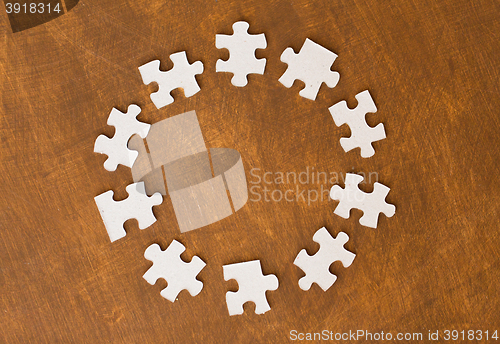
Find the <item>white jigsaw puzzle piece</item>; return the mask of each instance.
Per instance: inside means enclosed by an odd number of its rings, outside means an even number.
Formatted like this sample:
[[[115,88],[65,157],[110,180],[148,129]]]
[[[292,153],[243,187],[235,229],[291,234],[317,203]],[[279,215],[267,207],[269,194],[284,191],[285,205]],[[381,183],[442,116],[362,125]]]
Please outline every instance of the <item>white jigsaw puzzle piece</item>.
[[[176,88],[182,88],[186,97],[190,97],[201,90],[196,80],[195,75],[202,74],[204,70],[203,63],[199,61],[189,64],[185,51],[176,53],[171,54],[170,58],[174,65],[173,68],[165,72],[160,70],[160,60],[154,60],[139,67],[139,70],[143,80],[144,84],[148,85],[152,82],[156,82],[159,88],[157,92],[151,94],[150,97],[155,106],[159,109],[174,102],[173,98],[169,93]]]
[[[140,230],[147,228],[157,220],[152,211],[153,206],[161,204],[163,199],[160,193],[156,193],[151,196],[147,196],[145,190],[144,182],[129,184],[125,189],[129,195],[127,199],[120,201],[114,201],[113,196],[114,192],[111,190],[99,195],[94,198],[111,241],[112,242],[124,237],[126,233],[123,227],[124,222],[133,218],[137,219]]]
[[[243,314],[243,304],[251,300],[255,305],[255,314],[263,314],[271,309],[267,301],[266,294],[266,290],[276,290],[279,285],[277,277],[272,274],[264,276],[262,273],[261,265],[259,260],[251,261],[233,264],[223,266],[224,278],[226,281],[234,279],[238,282],[239,288],[237,292],[226,292],[226,302],[230,316]]]
[[[340,73],[329,70],[337,57],[336,54],[307,38],[304,43],[299,53],[295,54],[292,48],[287,48],[281,55],[281,61],[288,64],[288,68],[279,80],[285,87],[290,88],[297,79],[305,82],[305,87],[299,93],[299,95],[308,99],[315,100],[321,85],[324,81],[329,88],[335,87],[340,79]]]
[[[324,226],[313,235],[313,240],[321,245],[317,253],[312,256],[308,255],[305,249],[301,250],[295,259],[294,264],[304,271],[306,275],[300,279],[298,283],[301,289],[306,291],[310,289],[313,283],[317,283],[321,287],[323,291],[327,290],[333,285],[337,278],[334,274],[330,273],[329,269],[332,263],[340,260],[345,268],[349,267],[352,263],[356,255],[344,248],[344,244],[349,240],[348,234],[340,232],[335,239],[332,237]]]
[[[193,296],[198,295],[203,288],[203,283],[195,278],[207,264],[197,256],[192,257],[191,262],[187,263],[182,260],[180,256],[185,250],[185,246],[174,239],[166,250],[162,251],[159,245],[155,244],[148,247],[144,253],[145,258],[153,262],[153,266],[142,276],[149,284],[154,285],[159,278],[161,278],[167,281],[167,287],[161,291],[160,295],[172,302],[174,302],[181,291],[186,290]]]
[[[340,201],[333,213],[345,219],[349,218],[351,209],[355,208],[363,211],[363,215],[358,222],[362,225],[373,228],[377,228],[379,214],[382,213],[391,218],[395,213],[396,209],[394,205],[386,203],[385,199],[391,189],[378,182],[374,183],[374,190],[370,193],[365,193],[359,189],[359,184],[363,181],[363,177],[355,174],[347,173],[346,176],[344,189],[337,185],[333,186],[330,191],[330,198]]]
[[[386,138],[384,126],[381,122],[375,127],[369,127],[364,116],[368,113],[373,113],[377,112],[377,108],[368,90],[366,90],[354,96],[358,102],[357,107],[352,110],[348,108],[346,101],[342,101],[330,107],[329,110],[336,125],[340,126],[344,124],[348,124],[352,135],[348,138],[341,138],[340,143],[345,152],[347,152],[355,148],[361,148],[361,157],[366,158],[373,156],[375,153],[372,143]]]
[[[234,73],[231,82],[234,86],[242,87],[248,84],[247,74],[264,74],[266,63],[266,58],[256,59],[255,54],[255,49],[264,49],[268,46],[264,33],[253,35],[248,34],[249,23],[240,21],[233,24],[233,35],[216,34],[216,47],[219,49],[225,48],[229,50],[230,54],[230,58],[226,61],[219,59],[216,63],[216,72],[225,72]]]
[[[115,134],[111,139],[104,135],[99,135],[95,141],[94,152],[107,155],[108,159],[104,163],[104,168],[109,171],[115,171],[119,163],[131,168],[137,157],[138,152],[128,149],[127,145],[128,141],[134,134],[138,134],[140,137],[145,138],[149,131],[151,125],[137,120],[136,118],[142,110],[138,105],[132,104],[128,107],[127,113],[123,113],[115,108],[113,108],[108,118],[107,124],[115,127]]]

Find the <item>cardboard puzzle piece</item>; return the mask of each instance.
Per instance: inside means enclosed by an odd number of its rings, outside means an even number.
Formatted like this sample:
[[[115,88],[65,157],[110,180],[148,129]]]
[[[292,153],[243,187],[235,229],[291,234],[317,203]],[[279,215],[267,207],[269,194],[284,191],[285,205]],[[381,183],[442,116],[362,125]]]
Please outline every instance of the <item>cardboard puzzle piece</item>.
[[[175,64],[173,68],[165,72],[160,70],[160,60],[154,60],[139,67],[139,70],[143,80],[144,84],[148,85],[153,82],[157,83],[159,87],[158,91],[149,95],[152,101],[158,109],[174,102],[173,98],[169,93],[176,88],[182,88],[186,97],[190,97],[201,90],[196,80],[195,75],[203,73],[204,69],[202,61],[197,61],[192,64],[189,64],[185,51],[170,54],[170,59]]]
[[[288,68],[279,80],[285,87],[290,88],[297,79],[305,82],[305,87],[299,93],[299,95],[308,99],[315,100],[321,85],[324,81],[329,88],[335,87],[339,80],[340,76],[338,72],[331,71],[330,69],[337,56],[336,54],[309,39],[306,39],[299,53],[295,54],[292,48],[287,48],[281,55],[281,61],[288,64]]]
[[[132,103],[125,114],[114,108],[113,108],[108,118],[107,124],[115,127],[115,133],[113,137],[109,138],[104,135],[99,135],[95,141],[94,152],[107,155],[108,157],[104,164],[104,168],[109,171],[115,171],[119,163],[128,167],[132,167],[138,154],[136,151],[128,149],[127,144],[131,136],[137,133],[140,137],[145,138],[149,132],[150,124],[139,122],[136,118],[141,111],[140,107]]]
[[[384,213],[388,217],[392,217],[395,213],[395,206],[391,204],[386,203],[385,199],[391,189],[378,182],[374,183],[374,189],[372,193],[365,193],[359,189],[359,184],[363,181],[363,177],[355,174],[347,173],[346,176],[344,189],[337,185],[333,186],[330,191],[330,198],[340,201],[335,210],[334,213],[345,219],[349,218],[351,209],[355,208],[363,211],[363,215],[358,222],[362,225],[373,228],[377,228],[378,218],[380,213]]]
[[[113,196],[114,192],[110,190],[104,193],[99,195],[94,198],[111,241],[113,242],[127,235],[122,225],[128,220],[134,218],[138,220],[139,229],[145,229],[157,221],[152,211],[153,206],[161,204],[163,199],[160,193],[156,193],[151,196],[147,196],[145,189],[144,182],[127,185],[126,190],[129,195],[127,199],[120,201],[114,201]]]
[[[239,288],[237,292],[226,292],[226,302],[230,316],[243,314],[243,304],[250,301],[256,305],[255,310],[256,314],[263,314],[271,309],[267,301],[266,294],[266,290],[276,290],[279,284],[276,276],[272,274],[264,276],[262,273],[261,265],[259,260],[251,261],[233,264],[223,266],[224,278],[226,281],[234,279],[238,282]]]
[[[330,107],[329,110],[336,125],[340,126],[344,124],[348,124],[352,135],[348,138],[341,138],[340,143],[345,152],[347,152],[355,148],[361,148],[361,157],[366,158],[373,156],[375,153],[372,143],[386,138],[384,126],[381,122],[375,127],[369,127],[364,116],[368,113],[373,113],[377,112],[377,108],[368,90],[366,90],[354,96],[358,102],[357,107],[352,110],[348,108],[346,101],[342,101]]]
[[[234,73],[231,82],[234,86],[241,87],[246,86],[248,82],[247,77],[248,74],[264,74],[266,63],[266,59],[257,59],[255,56],[255,49],[264,49],[268,46],[264,33],[253,35],[248,33],[249,23],[242,21],[233,23],[233,35],[216,34],[216,47],[219,49],[227,48],[230,53],[230,58],[226,61],[219,59],[216,63],[216,72],[225,72]]]
[[[180,256],[185,250],[185,246],[174,239],[167,249],[163,252],[158,244],[153,244],[147,248],[144,255],[146,259],[152,261],[153,265],[146,272],[143,277],[149,284],[154,285],[159,278],[166,280],[167,284],[166,288],[162,290],[160,294],[169,301],[174,302],[181,291],[185,289],[193,296],[198,295],[203,288],[203,283],[195,278],[205,266],[205,262],[201,260],[198,256],[194,256],[189,263],[184,262]]]
[[[344,267],[349,267],[352,263],[356,255],[344,248],[344,245],[349,239],[348,235],[341,231],[336,238],[332,237],[324,226],[316,232],[313,237],[314,241],[321,245],[317,253],[311,256],[307,254],[305,249],[301,250],[295,259],[294,264],[304,271],[306,275],[299,280],[298,284],[302,290],[309,290],[313,283],[317,283],[323,291],[327,290],[333,285],[337,278],[334,274],[330,273],[329,269],[332,263],[336,261],[341,261]]]

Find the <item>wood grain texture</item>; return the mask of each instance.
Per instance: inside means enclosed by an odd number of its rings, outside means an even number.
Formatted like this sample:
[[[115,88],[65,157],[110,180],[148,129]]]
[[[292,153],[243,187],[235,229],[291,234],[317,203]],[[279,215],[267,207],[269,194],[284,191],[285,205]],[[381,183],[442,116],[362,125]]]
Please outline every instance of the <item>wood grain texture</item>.
[[[448,329],[500,330],[498,283],[500,279],[500,239],[498,222],[500,198],[499,70],[500,6],[497,0],[345,1],[241,1],[83,0],[68,13],[41,26],[13,34],[3,8],[0,17],[0,128],[1,132],[0,253],[0,342],[16,343],[285,343],[292,329],[300,332],[365,330],[423,332]],[[142,107],[140,119],[150,123],[195,109],[208,147],[231,147],[241,153],[249,184],[267,171],[299,172],[310,170],[332,172],[378,172],[378,180],[392,189],[387,200],[398,208],[393,219],[381,216],[377,230],[359,226],[360,212],[353,210],[348,221],[333,214],[335,201],[259,202],[251,201],[236,214],[202,229],[180,234],[169,197],[154,212],[158,220],[151,228],[140,231],[135,220],[126,223],[127,237],[111,244],[92,198],[111,188],[118,199],[126,197],[125,186],[133,181],[129,169],[121,166],[113,173],[103,170],[104,156],[93,153],[94,140],[100,133],[114,134],[105,123],[112,106],[124,111],[131,102]],[[164,248],[175,238],[186,246],[185,260],[198,254],[208,265],[199,275],[205,289],[195,298],[183,291],[174,304],[159,296],[165,282],[151,286],[141,277],[151,264],[142,256],[146,247],[156,241]],[[288,90],[277,81],[287,67],[278,58],[288,45],[297,52],[307,37],[340,55],[332,68],[341,74],[339,85],[331,90],[323,85],[315,102],[299,97],[300,81]],[[335,262],[332,268],[339,280],[325,293],[316,284],[306,293],[296,283],[303,273],[291,263],[302,247],[313,253],[318,247],[312,240],[313,233],[324,225],[334,234],[344,230],[351,238],[346,247],[358,255],[348,270]],[[230,34],[233,21],[248,20],[251,34],[265,32],[269,48],[257,52],[257,56],[268,58],[265,75],[251,75],[245,88],[231,86],[231,74],[215,72],[216,59],[229,57],[228,51],[215,49],[215,33]],[[148,98],[155,86],[143,86],[137,67],[151,60],[161,58],[163,68],[170,68],[169,54],[186,49],[190,62],[203,61],[206,71],[197,78],[202,91],[190,98],[174,90],[174,103],[158,111]],[[221,265],[260,258],[265,274],[275,273],[280,282],[279,290],[267,293],[272,310],[261,317],[253,313],[254,305],[246,304],[244,315],[229,317],[225,303],[226,290],[237,288],[236,282],[224,282]],[[356,105],[354,95],[369,88],[379,112],[368,116],[368,124],[384,123],[388,138],[375,144],[376,156],[363,160],[357,150],[344,154],[338,138],[350,135],[347,127],[336,128],[327,108],[344,98],[352,108]],[[262,181],[253,185],[274,190],[328,190],[332,183],[290,183],[269,185]]]

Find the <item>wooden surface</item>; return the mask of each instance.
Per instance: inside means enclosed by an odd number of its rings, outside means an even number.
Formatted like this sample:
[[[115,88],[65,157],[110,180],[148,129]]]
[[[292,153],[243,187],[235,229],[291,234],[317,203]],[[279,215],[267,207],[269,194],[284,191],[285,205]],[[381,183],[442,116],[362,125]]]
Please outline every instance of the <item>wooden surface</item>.
[[[362,1],[138,1],[83,0],[70,12],[40,26],[13,34],[3,8],[0,18],[1,177],[0,210],[0,343],[280,343],[289,341],[290,331],[307,332],[323,331],[422,332],[441,330],[500,330],[498,284],[500,279],[499,188],[499,117],[500,6],[498,1]],[[111,188],[119,200],[126,197],[125,186],[133,181],[128,168],[120,166],[115,173],[103,170],[104,156],[92,152],[98,134],[114,135],[106,120],[112,106],[124,111],[131,102],[144,108],[139,118],[150,123],[195,109],[208,147],[232,147],[241,153],[249,185],[274,190],[328,190],[332,183],[249,184],[266,172],[316,171],[378,173],[378,180],[392,189],[387,200],[398,208],[393,218],[380,217],[377,230],[359,226],[360,211],[353,210],[347,221],[333,214],[335,201],[250,202],[235,215],[203,228],[180,235],[169,197],[153,211],[159,221],[141,232],[134,219],[126,223],[127,237],[111,244],[92,198]],[[157,241],[164,249],[175,238],[188,247],[184,259],[197,255],[208,263],[199,276],[205,289],[194,298],[184,290],[174,304],[160,297],[165,281],[149,286],[142,276],[152,263],[143,258],[144,248]],[[340,55],[332,68],[341,74],[340,83],[332,90],[323,85],[315,102],[300,97],[301,81],[288,90],[277,81],[287,67],[278,58],[288,45],[298,52],[306,36]],[[215,49],[215,33],[232,33],[231,24],[239,19],[249,21],[252,33],[266,33],[268,48],[256,54],[267,59],[265,76],[250,75],[248,86],[239,89],[230,84],[231,74],[215,72],[216,59],[229,57],[228,51]],[[358,255],[349,269],[336,262],[332,268],[339,280],[325,293],[316,284],[306,293],[296,283],[303,273],[291,263],[302,247],[313,253],[320,247],[311,240],[314,232],[324,225],[333,235],[344,230],[351,238],[346,247]],[[176,102],[158,111],[148,97],[156,86],[144,86],[137,67],[159,57],[164,69],[172,67],[167,55],[186,49],[190,62],[203,61],[206,71],[197,78],[202,91],[188,99],[178,90],[173,92]],[[369,88],[379,112],[368,116],[368,124],[384,123],[388,138],[375,144],[376,156],[362,160],[357,149],[346,154],[339,145],[339,137],[349,135],[348,127],[336,127],[327,108],[345,98],[351,107],[356,106],[355,94]],[[260,258],[265,274],[274,273],[281,283],[277,291],[266,293],[272,310],[264,315],[254,315],[254,304],[245,305],[245,315],[229,317],[225,302],[225,291],[237,289],[237,282],[224,282],[221,265]]]

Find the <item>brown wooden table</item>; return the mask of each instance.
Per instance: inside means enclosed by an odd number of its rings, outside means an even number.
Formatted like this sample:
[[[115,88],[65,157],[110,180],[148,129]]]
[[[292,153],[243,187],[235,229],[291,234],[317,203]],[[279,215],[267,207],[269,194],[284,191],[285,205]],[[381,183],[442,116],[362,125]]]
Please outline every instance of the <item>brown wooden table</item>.
[[[37,27],[13,33],[3,7],[0,22],[1,173],[0,212],[0,342],[15,343],[279,343],[291,341],[292,333],[368,331],[373,333],[423,333],[424,342],[430,332],[450,330],[500,331],[499,302],[500,259],[499,113],[500,5],[495,0],[397,1],[140,1],[83,0],[68,13]],[[121,166],[113,173],[102,168],[106,157],[92,152],[98,134],[114,135],[106,121],[112,106],[124,111],[131,102],[142,106],[141,120],[150,123],[195,109],[208,147],[229,147],[241,152],[248,182],[261,197],[265,186],[277,197],[288,190],[307,192],[293,201],[257,201],[253,193],[245,206],[234,215],[209,226],[180,235],[169,196],[153,212],[159,221],[141,232],[135,220],[126,222],[127,236],[111,244],[93,198],[108,189],[114,190],[117,199],[126,198],[125,186],[133,182],[128,168]],[[312,170],[339,176],[348,172],[375,173],[376,180],[392,188],[387,200],[398,208],[393,218],[380,217],[377,230],[359,225],[360,211],[354,210],[346,221],[333,213],[336,203],[326,199],[333,180],[276,183],[259,180],[267,172],[299,173]],[[188,247],[182,257],[188,261],[196,254],[208,263],[199,276],[205,287],[196,298],[183,291],[174,304],[160,296],[165,280],[151,286],[141,277],[151,264],[142,256],[146,247],[157,241],[164,250],[174,238]],[[288,45],[298,51],[307,37],[340,55],[331,68],[341,73],[340,83],[332,90],[323,85],[315,102],[299,96],[300,80],[289,90],[277,81],[288,67],[278,59]],[[215,33],[232,34],[231,24],[241,19],[250,22],[250,33],[266,33],[268,48],[256,54],[267,59],[265,75],[251,75],[247,86],[239,89],[230,84],[231,74],[214,72],[217,58],[228,59],[228,51],[215,48]],[[338,261],[330,268],[339,278],[326,293],[316,285],[305,293],[296,284],[303,273],[291,263],[303,247],[312,255],[319,247],[311,237],[323,225],[334,235],[344,230],[351,238],[346,247],[358,255],[347,270]],[[148,96],[156,87],[143,85],[137,66],[159,58],[164,69],[170,68],[169,54],[185,50],[191,63],[202,60],[206,71],[197,78],[202,91],[187,99],[180,90],[173,91],[175,102],[157,111]],[[356,106],[355,94],[369,89],[378,107],[378,113],[367,116],[369,125],[384,123],[388,139],[375,143],[376,156],[364,160],[357,149],[345,154],[338,139],[349,134],[349,127],[336,127],[327,108],[345,98],[351,108]],[[224,282],[222,265],[260,258],[264,273],[278,276],[280,288],[266,294],[272,311],[256,316],[253,304],[245,304],[245,315],[229,317],[225,302],[225,291],[238,289],[236,281]],[[361,188],[371,192],[374,180]],[[315,191],[324,197],[313,201]]]

